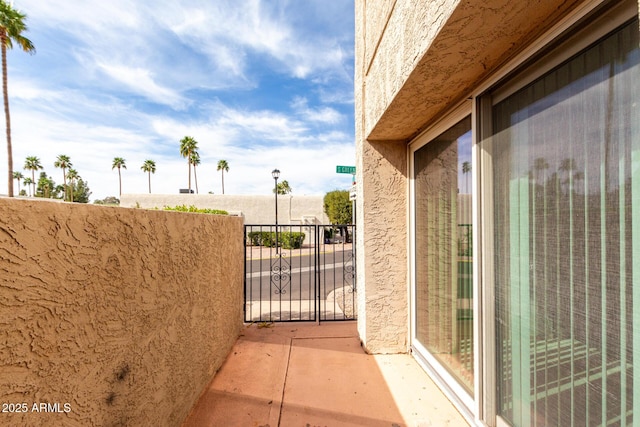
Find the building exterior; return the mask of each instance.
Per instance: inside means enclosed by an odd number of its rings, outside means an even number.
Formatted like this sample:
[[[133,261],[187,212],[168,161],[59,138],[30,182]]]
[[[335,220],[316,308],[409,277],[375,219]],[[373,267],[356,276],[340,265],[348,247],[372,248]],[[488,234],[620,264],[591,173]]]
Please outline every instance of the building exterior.
[[[640,425],[640,35],[638,1],[561,0],[364,0],[356,1],[356,72],[355,84],[357,167],[358,328],[364,347],[374,353],[411,352],[472,424],[494,426]]]
[[[275,212],[275,196],[257,195],[246,195],[176,194],[123,194],[119,205],[124,207],[161,208],[165,206],[193,205],[199,208],[204,208],[225,210],[234,215],[243,216],[246,224],[272,224],[276,223]],[[282,225],[295,225],[328,224],[329,220],[324,212],[323,201],[324,196],[320,195],[312,196],[296,196],[289,194],[278,196],[278,223]]]

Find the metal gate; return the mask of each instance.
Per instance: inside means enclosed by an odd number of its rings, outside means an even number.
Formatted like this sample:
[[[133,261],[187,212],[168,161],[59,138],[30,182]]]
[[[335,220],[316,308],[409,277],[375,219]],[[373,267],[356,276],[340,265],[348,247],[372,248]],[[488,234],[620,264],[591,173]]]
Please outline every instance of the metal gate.
[[[355,225],[245,225],[245,256],[244,317],[246,322],[326,321],[351,320],[356,319]]]

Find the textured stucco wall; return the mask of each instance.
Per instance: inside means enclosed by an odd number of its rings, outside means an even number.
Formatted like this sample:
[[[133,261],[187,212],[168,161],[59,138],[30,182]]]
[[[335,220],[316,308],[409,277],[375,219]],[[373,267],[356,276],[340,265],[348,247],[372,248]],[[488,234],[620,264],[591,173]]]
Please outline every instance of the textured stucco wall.
[[[358,194],[356,215],[359,232],[357,236],[358,308],[358,328],[363,343],[370,352],[406,351],[409,331],[408,234],[408,142],[460,101],[470,96],[473,89],[560,19],[580,4],[582,0],[539,0],[533,1],[491,0],[368,0],[355,2],[355,81],[354,85],[357,181]]]
[[[0,199],[0,403],[28,404],[26,414],[0,413],[0,425],[23,425],[112,426],[131,425],[178,426],[221,365],[242,328],[243,229],[242,218],[7,199]],[[60,413],[32,413],[34,403],[59,404]]]
[[[362,75],[366,77],[365,94],[367,108],[363,112],[366,118],[364,133],[369,140],[406,140],[416,135],[438,114],[468,95],[474,85],[493,71],[578,4],[581,0],[547,0],[525,1],[501,0],[443,0],[435,1],[409,0],[368,0],[364,11],[367,21],[362,27],[366,41],[358,54],[364,57]]]
[[[194,195],[128,194],[122,194],[121,199],[121,207],[161,208],[165,206],[188,205],[194,205],[200,208],[206,208],[227,210],[231,214],[242,214],[246,224],[273,224],[275,220],[275,196],[254,195],[216,195],[202,194]],[[312,222],[325,224],[329,222],[323,210],[323,196],[311,196],[279,195],[278,200],[278,224],[301,224],[304,218]]]
[[[359,231],[357,236],[358,308],[358,328],[365,348],[371,353],[399,353],[407,351],[408,340],[407,234],[407,213],[406,209],[407,191],[407,172],[406,149],[403,143],[364,142],[361,155],[356,167],[362,170],[362,175],[357,181],[360,189],[357,224]]]

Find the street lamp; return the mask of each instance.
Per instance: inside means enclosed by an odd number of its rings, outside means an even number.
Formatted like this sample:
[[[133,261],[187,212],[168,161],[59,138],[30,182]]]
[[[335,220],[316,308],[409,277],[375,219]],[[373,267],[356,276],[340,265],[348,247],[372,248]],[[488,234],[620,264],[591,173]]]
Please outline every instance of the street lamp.
[[[275,238],[276,254],[278,254],[278,208],[277,199],[278,191],[277,182],[280,175],[280,171],[278,169],[274,169],[272,172],[272,177],[274,178],[275,184],[275,191],[274,189],[275,195]]]

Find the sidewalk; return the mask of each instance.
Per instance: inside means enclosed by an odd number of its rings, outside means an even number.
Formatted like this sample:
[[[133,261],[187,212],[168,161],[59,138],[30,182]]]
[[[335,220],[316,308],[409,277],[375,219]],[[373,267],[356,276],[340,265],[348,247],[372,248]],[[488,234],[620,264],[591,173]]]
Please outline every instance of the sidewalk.
[[[246,246],[246,253],[247,259],[254,260],[275,258],[279,255],[275,252],[275,248],[262,246]],[[321,243],[318,247],[318,251],[322,254],[328,254],[343,251],[352,251],[352,243],[336,244],[327,244]],[[315,245],[304,245],[298,249],[286,249],[280,248],[279,250],[291,257],[309,255],[314,254],[315,249]]]
[[[301,323],[254,324],[246,326],[224,364],[181,427],[224,426],[286,427],[290,426],[337,427],[350,426],[387,427],[468,426],[463,418],[409,355],[368,355],[361,349],[355,322]]]

